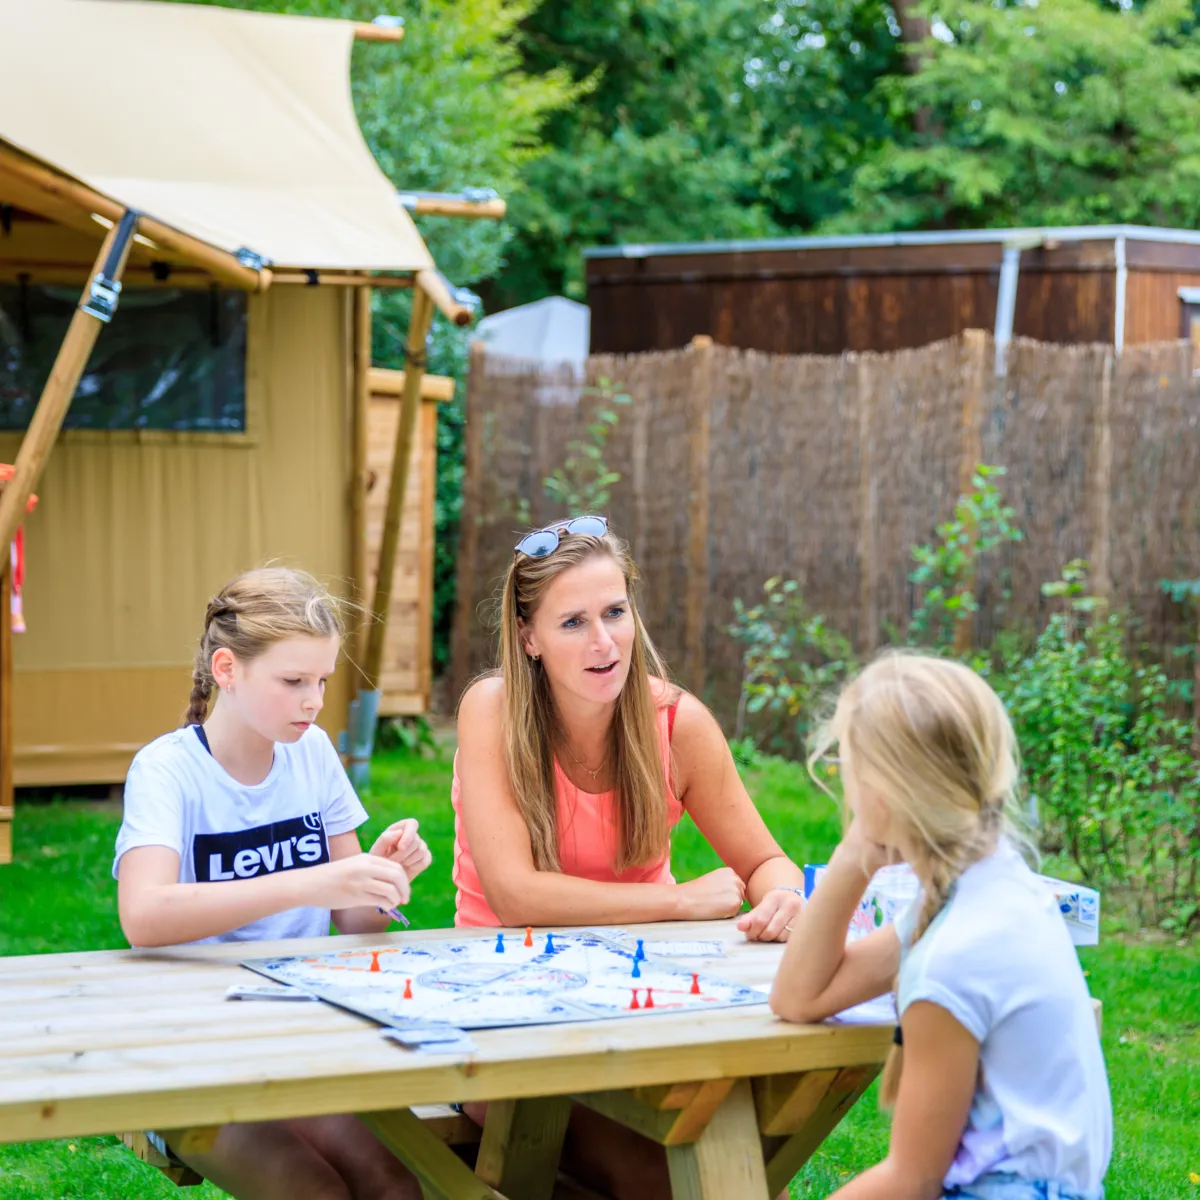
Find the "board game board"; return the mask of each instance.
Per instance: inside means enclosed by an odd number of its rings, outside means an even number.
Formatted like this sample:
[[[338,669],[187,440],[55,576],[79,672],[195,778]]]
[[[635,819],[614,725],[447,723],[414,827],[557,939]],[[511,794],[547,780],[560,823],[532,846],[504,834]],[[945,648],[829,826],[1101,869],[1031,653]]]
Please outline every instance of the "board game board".
[[[643,955],[642,946],[620,931],[604,932],[586,930],[560,934],[501,934],[336,951],[318,956],[297,956],[244,960],[243,967],[390,1026],[412,1018],[444,1022],[463,1030],[605,1019],[714,1008],[765,1004],[768,996],[755,989],[698,973],[661,958]]]

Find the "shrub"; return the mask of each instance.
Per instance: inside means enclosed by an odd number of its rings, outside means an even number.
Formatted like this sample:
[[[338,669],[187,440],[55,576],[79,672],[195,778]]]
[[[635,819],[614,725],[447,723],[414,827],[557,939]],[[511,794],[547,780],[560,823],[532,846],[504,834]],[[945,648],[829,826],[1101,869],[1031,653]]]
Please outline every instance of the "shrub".
[[[735,619],[728,631],[743,645],[743,678],[734,739],[746,737],[748,715],[762,715],[756,723],[759,741],[769,750],[802,757],[809,730],[818,707],[858,665],[850,640],[831,626],[824,616],[808,612],[797,582],[776,577],[765,582],[763,602],[747,608],[739,598],[734,600]]]

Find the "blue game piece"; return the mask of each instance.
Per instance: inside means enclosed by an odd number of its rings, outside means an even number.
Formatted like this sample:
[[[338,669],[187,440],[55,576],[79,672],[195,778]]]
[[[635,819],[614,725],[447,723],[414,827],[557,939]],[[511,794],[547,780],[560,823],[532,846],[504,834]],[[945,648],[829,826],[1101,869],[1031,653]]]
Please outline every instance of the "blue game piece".
[[[552,936],[549,932],[546,939],[545,953],[551,954],[557,951],[552,941]]]
[[[497,935],[495,950],[496,953],[504,953],[504,938],[502,933]]]
[[[644,950],[642,939],[638,939],[635,954],[635,960],[644,960],[646,957]]]
[[[640,965],[639,960],[635,957],[633,962],[632,975],[633,978],[640,978],[641,976]]]

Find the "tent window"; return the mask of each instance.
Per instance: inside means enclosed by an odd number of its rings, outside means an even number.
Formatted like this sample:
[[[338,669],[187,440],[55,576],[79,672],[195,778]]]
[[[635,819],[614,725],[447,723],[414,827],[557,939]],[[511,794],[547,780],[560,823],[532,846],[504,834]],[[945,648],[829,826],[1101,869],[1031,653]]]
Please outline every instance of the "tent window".
[[[125,288],[115,318],[101,332],[64,423],[67,429],[193,431],[243,433],[246,428],[246,299],[242,293],[232,291]],[[29,283],[0,284],[0,430],[22,430],[27,428],[78,301],[80,289]]]

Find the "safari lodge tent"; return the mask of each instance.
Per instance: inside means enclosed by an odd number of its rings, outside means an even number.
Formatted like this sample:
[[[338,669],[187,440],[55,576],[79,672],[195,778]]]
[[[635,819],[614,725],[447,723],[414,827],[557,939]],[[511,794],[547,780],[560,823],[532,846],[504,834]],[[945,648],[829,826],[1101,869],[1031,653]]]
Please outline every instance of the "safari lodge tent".
[[[382,695],[382,712],[420,712],[429,701],[434,423],[433,400],[447,397],[449,382],[424,377],[424,346],[435,307],[460,325],[471,319],[438,273],[408,211],[370,154],[355,120],[347,75],[353,41],[399,41],[399,28],[128,0],[0,0],[0,462],[16,465],[0,496],[0,547],[24,521],[26,632],[12,636],[6,592],[0,634],[0,862],[11,853],[12,786],[121,781],[137,748],[177,723],[190,691],[190,670],[206,598],[234,573],[273,560],[302,566],[376,610],[349,641],[366,678],[344,665],[332,681],[321,723],[337,740],[356,688]],[[371,289],[415,288],[405,374],[370,370]],[[364,53],[403,53],[385,44]]]

